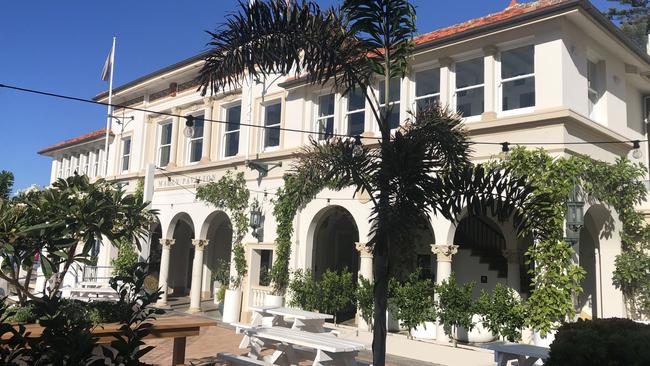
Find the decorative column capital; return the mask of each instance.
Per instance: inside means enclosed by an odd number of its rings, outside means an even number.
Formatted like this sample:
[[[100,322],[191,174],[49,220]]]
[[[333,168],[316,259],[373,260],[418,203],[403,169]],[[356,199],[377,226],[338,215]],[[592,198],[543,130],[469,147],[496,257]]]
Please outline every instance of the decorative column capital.
[[[196,250],[203,250],[208,246],[209,242],[209,240],[207,239],[192,239],[192,243],[195,247]]]
[[[505,249],[502,251],[502,255],[506,258],[508,263],[520,263],[524,253],[516,249]]]
[[[163,248],[170,249],[175,243],[175,239],[167,239],[161,238],[159,241]]]
[[[451,262],[453,255],[457,253],[459,246],[457,245],[440,245],[433,244],[431,247],[432,253],[437,254],[437,262]]]
[[[359,251],[361,259],[362,258],[373,258],[372,248],[368,246],[367,247],[367,243],[360,242],[356,242],[356,247],[357,251]]]

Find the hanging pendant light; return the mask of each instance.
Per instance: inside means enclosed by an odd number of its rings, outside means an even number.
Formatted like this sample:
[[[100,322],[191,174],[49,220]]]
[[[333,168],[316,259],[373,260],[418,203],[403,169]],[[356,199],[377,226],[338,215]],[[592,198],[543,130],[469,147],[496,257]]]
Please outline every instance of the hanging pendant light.
[[[185,126],[186,126],[183,132],[185,137],[189,138],[193,138],[195,133],[194,122],[195,117],[191,115],[188,115],[184,118],[186,119]]]

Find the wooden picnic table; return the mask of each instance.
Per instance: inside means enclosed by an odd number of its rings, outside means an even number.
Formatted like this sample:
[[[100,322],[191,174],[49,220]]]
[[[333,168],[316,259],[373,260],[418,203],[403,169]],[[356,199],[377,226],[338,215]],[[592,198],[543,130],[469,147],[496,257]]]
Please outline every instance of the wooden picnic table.
[[[285,317],[293,319],[290,328],[309,332],[318,333],[324,332],[324,324],[327,319],[333,319],[333,315],[308,311],[293,308],[269,306],[252,306],[248,308],[253,311],[253,318],[250,324],[256,326],[263,325],[264,318],[273,317],[272,325],[284,325],[285,321]]]
[[[482,345],[482,348],[490,349],[494,351],[494,360],[497,366],[506,366],[509,360],[517,360],[520,366],[532,366],[537,360],[546,360],[549,355],[549,348],[531,345],[506,342],[496,342]]]
[[[149,335],[144,338],[149,339],[173,338],[172,365],[183,365],[185,360],[186,337],[199,336],[201,327],[217,326],[216,321],[200,317],[186,316],[170,316],[166,317],[160,317],[150,322],[153,324]],[[98,344],[109,344],[115,339],[114,334],[119,333],[120,323],[106,323],[98,326],[92,330],[92,334],[98,337]],[[25,325],[26,331],[30,333],[30,337],[39,337],[42,333],[43,327],[38,324],[30,324]]]
[[[312,333],[299,330],[279,327],[255,326],[236,324],[237,332],[245,334],[239,348],[250,348],[249,356],[256,359],[261,359],[275,365],[281,365],[285,364],[296,365],[300,362],[301,358],[300,354],[307,354],[309,358],[313,357],[312,366],[331,365],[341,365],[350,366],[357,365],[356,358],[359,351],[370,348],[365,345],[357,342],[338,338],[326,333]],[[266,348],[274,348],[275,352],[269,356],[262,356],[261,351]]]

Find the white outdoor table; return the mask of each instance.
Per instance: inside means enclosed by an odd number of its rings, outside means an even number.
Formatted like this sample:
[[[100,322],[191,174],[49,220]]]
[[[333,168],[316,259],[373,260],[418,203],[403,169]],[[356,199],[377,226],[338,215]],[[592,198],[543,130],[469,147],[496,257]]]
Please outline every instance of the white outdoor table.
[[[285,317],[293,318],[293,322],[290,328],[315,333],[320,333],[324,332],[324,324],[327,319],[333,319],[333,315],[313,312],[299,309],[283,307],[263,306],[258,307],[250,307],[254,314],[251,325],[257,326],[262,325],[264,318],[273,317],[272,325],[283,325]]]
[[[239,348],[250,348],[249,356],[258,359],[262,359],[275,365],[297,365],[300,361],[300,354],[307,353],[312,360],[314,366],[335,365],[353,366],[358,364],[355,359],[359,351],[370,348],[365,345],[357,342],[341,339],[325,333],[312,333],[299,330],[280,327],[259,327],[237,324],[232,324],[237,327],[237,331],[245,334]],[[266,348],[273,348],[277,350],[271,355],[263,357],[260,352]]]
[[[520,366],[532,366],[536,361],[548,359],[549,353],[549,348],[531,345],[506,342],[499,342],[482,345],[482,348],[490,349],[494,351],[494,359],[497,366],[505,366],[511,360],[517,360]]]

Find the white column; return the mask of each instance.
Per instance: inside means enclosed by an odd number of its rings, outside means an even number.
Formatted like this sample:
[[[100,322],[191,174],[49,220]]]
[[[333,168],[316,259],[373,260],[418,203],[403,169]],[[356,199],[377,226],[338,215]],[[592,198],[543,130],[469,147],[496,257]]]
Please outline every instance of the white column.
[[[496,110],[498,95],[496,83],[496,60],[497,48],[493,46],[488,46],[483,49],[485,54],[484,61],[484,112],[482,113],[481,120],[488,121],[496,119]]]
[[[168,280],[169,271],[170,253],[172,245],[175,243],[175,239],[160,239],[160,243],[162,247],[161,260],[160,267],[159,278],[158,282],[162,292],[161,297],[157,302],[157,306],[162,307],[167,306]]]
[[[360,254],[360,262],[358,274],[358,282],[360,283],[362,277],[368,280],[372,283],[373,281],[373,255],[371,250],[366,243],[356,242],[356,248]],[[360,311],[358,309],[357,314],[357,327],[363,330],[369,331],[370,327],[363,318]]]
[[[210,241],[206,239],[193,239],[192,243],[195,249],[192,270],[192,277],[190,295],[190,306],[188,312],[191,313],[196,313],[201,311],[201,294],[202,284],[203,262],[204,250]]]
[[[439,60],[440,66],[440,82],[441,86],[440,91],[440,103],[442,107],[451,107],[453,99],[453,89],[451,83],[451,66],[452,62],[453,62],[451,58],[442,58]]]
[[[181,122],[179,117],[172,117],[172,137],[170,151],[170,160],[167,166],[169,168],[173,168],[177,166],[177,160],[179,139],[179,135],[182,131],[180,127]],[[172,114],[179,115],[181,111],[180,108],[172,108]]]
[[[440,284],[449,278],[452,272],[452,256],[458,252],[458,245],[434,245],[431,245],[432,253],[436,254],[437,258],[436,284]],[[448,342],[448,338],[445,334],[442,324],[437,324],[437,331],[436,336],[438,341],[443,342]]]
[[[203,147],[202,151],[201,162],[208,162],[212,159],[210,158],[212,149],[212,127],[213,123],[211,122],[204,121],[203,140]],[[206,97],[204,100],[204,119],[209,120],[213,119],[213,107],[212,98]]]
[[[515,249],[504,249],[503,252],[503,256],[506,257],[508,265],[507,276],[507,285],[511,288],[520,293],[521,289],[520,280],[520,265],[522,256],[521,252]]]

